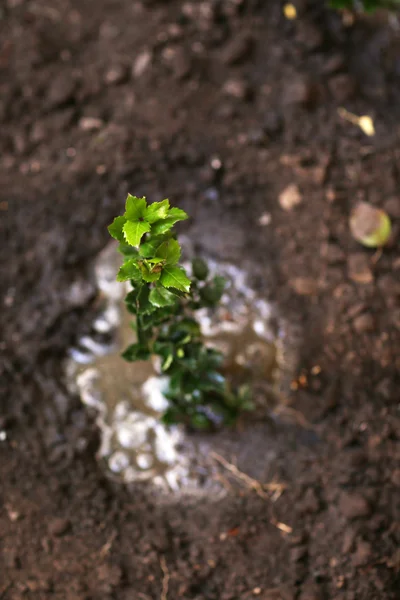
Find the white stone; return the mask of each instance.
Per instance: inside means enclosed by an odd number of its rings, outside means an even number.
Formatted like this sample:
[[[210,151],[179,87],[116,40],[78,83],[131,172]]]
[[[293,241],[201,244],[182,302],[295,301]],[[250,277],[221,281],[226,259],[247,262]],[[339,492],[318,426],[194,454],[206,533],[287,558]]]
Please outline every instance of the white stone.
[[[129,458],[124,452],[118,451],[109,457],[108,462],[111,471],[115,473],[120,473],[129,466]]]

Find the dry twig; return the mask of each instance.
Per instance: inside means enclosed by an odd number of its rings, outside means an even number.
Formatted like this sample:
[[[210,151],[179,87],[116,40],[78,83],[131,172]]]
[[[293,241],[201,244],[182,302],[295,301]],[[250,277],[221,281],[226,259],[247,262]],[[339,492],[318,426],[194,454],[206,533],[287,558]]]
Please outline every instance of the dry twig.
[[[161,596],[160,600],[167,600],[168,596],[168,592],[170,576],[164,555],[160,559],[160,563],[163,574],[162,589]]]
[[[274,492],[274,500],[276,500],[282,493],[285,488],[284,484],[276,483],[262,484],[257,480],[239,470],[234,464],[230,463],[222,456],[212,451],[211,457],[219,463],[233,475],[238,480],[244,483],[248,487],[256,492],[261,498],[266,499],[270,498],[266,491]]]
[[[100,552],[100,556],[103,558],[109,553],[112,547],[114,541],[118,534],[114,531],[108,540],[101,549]]]

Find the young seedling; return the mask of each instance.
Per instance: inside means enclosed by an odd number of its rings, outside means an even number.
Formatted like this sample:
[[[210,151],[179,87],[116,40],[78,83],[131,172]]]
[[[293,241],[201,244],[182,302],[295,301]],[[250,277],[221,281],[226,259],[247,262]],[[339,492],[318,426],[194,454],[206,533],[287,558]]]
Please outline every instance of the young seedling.
[[[219,276],[211,277],[206,262],[198,258],[192,260],[192,280],[180,264],[181,248],[173,231],[175,224],[188,218],[187,214],[179,208],[171,208],[168,200],[147,204],[146,199],[128,195],[124,214],[115,218],[108,229],[111,236],[119,242],[119,249],[125,259],[117,275],[118,282],[130,281],[131,288],[125,300],[128,311],[135,316],[134,327],[137,340],[124,351],[123,358],[128,361],[150,360],[154,355],[160,358],[161,372],[168,376],[168,388],[165,394],[170,404],[163,416],[163,421],[167,424],[182,422],[196,429],[206,429],[225,423],[233,423],[240,412],[252,408],[247,387],[232,390],[223,372],[224,357],[220,352],[204,344],[199,323],[195,318],[196,311],[202,307],[216,308],[225,290],[225,280]]]

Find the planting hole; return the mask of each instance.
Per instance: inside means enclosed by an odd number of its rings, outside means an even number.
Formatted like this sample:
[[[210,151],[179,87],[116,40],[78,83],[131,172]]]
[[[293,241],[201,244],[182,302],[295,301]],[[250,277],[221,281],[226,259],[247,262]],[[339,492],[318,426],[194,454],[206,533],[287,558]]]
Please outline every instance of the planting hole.
[[[124,301],[126,287],[114,279],[122,258],[111,243],[99,256],[94,266],[99,294],[100,309],[92,324],[91,333],[80,338],[76,346],[71,349],[64,369],[70,392],[78,393],[83,403],[96,411],[98,425],[101,431],[101,442],[98,455],[107,472],[123,482],[149,481],[168,490],[196,489],[209,485],[207,474],[211,468],[206,456],[213,448],[214,434],[192,434],[182,426],[164,426],[159,419],[169,404],[163,394],[168,382],[167,378],[160,374],[159,364],[155,361],[129,363],[121,358],[121,352],[136,339],[131,325],[132,317],[125,308]],[[245,272],[232,264],[208,261],[211,272],[227,279],[227,287],[219,307],[215,310],[203,309],[196,312],[206,343],[223,351],[226,358],[225,373],[234,384],[250,383],[254,404],[264,416],[274,408],[286,375],[283,357],[284,326],[279,325],[271,305],[263,299],[248,285]],[[219,426],[218,416],[208,412],[208,416]]]

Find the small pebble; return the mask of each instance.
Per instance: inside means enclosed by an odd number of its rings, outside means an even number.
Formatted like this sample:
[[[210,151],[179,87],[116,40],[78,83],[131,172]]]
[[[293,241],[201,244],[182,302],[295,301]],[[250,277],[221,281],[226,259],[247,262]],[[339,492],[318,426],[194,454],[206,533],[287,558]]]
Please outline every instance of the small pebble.
[[[138,78],[142,76],[151,64],[152,56],[151,52],[146,50],[139,54],[135,60],[132,71],[133,77]]]
[[[318,288],[317,281],[311,278],[303,277],[297,277],[290,281],[292,287],[297,294],[307,296],[316,295]]]
[[[341,512],[346,518],[351,519],[369,516],[371,509],[366,499],[360,494],[355,492],[355,493],[342,492],[339,501],[339,508]]]
[[[68,518],[55,518],[49,525],[49,533],[53,536],[58,537],[64,535],[70,528],[71,524]]]
[[[363,253],[356,253],[350,255],[348,259],[348,270],[349,278],[353,281],[357,283],[365,284],[372,283],[374,278],[370,265],[369,259],[367,254]]]
[[[283,190],[279,196],[279,203],[282,208],[286,211],[290,211],[301,203],[303,199],[297,184],[291,184]]]
[[[375,322],[373,316],[369,313],[365,313],[356,317],[353,321],[353,326],[356,332],[360,334],[370,332],[375,329]]]

